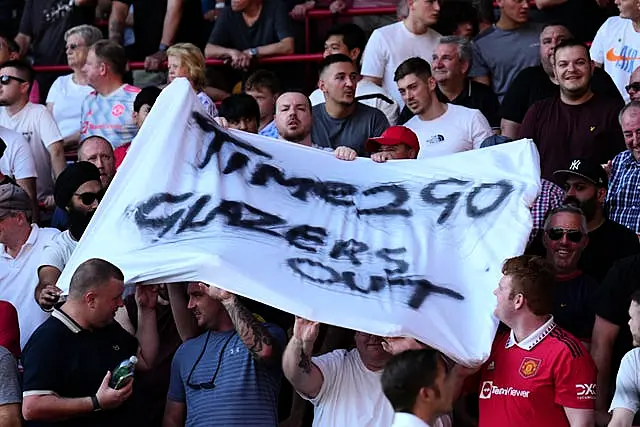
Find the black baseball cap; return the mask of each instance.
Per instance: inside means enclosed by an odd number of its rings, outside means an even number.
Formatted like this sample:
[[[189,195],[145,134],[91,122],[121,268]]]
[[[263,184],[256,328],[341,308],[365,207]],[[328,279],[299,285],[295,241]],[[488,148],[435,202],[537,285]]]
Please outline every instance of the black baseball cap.
[[[608,187],[608,177],[606,172],[599,163],[586,159],[575,159],[571,161],[566,169],[556,170],[553,175],[564,180],[565,180],[571,176],[575,176],[580,177],[590,182],[599,187]]]

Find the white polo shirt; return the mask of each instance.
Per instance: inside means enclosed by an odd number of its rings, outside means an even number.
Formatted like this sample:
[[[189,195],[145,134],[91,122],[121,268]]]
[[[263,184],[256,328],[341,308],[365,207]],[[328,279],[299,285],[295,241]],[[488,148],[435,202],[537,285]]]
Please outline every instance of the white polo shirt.
[[[53,117],[45,106],[28,102],[22,110],[12,116],[9,116],[5,107],[0,107],[0,125],[21,133],[28,143],[34,159],[37,172],[37,176],[36,183],[38,200],[42,201],[48,196],[53,194],[53,187],[54,183],[50,156],[48,147],[54,143],[63,139]]]
[[[6,252],[4,244],[0,244],[0,300],[5,300],[11,302],[17,310],[20,329],[21,349],[26,344],[29,338],[38,326],[48,318],[48,314],[41,310],[34,297],[35,289],[38,283],[37,271],[44,246],[60,233],[57,229],[49,228],[40,228],[36,225],[32,225],[31,234],[14,259]]]
[[[393,423],[390,427],[430,427],[429,425],[416,416],[412,414],[408,413],[403,413],[399,412],[395,414]]]
[[[44,246],[38,267],[49,266],[57,268],[61,273],[78,244],[71,236],[69,230],[67,230],[58,234],[49,242]]]

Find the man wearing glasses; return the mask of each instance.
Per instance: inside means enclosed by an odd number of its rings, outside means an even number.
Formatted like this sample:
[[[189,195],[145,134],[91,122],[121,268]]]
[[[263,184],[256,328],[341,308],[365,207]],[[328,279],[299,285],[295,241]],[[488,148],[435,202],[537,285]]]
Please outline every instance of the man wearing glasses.
[[[67,167],[60,175],[56,182],[54,194],[56,206],[68,213],[69,221],[69,229],[60,234],[48,245],[44,248],[38,270],[39,283],[35,291],[35,298],[43,309],[49,311],[58,300],[60,291],[55,285],[61,273],[76,247],[97,208],[103,194],[100,172],[96,166],[88,162],[78,162]]]
[[[184,342],[177,351],[172,362],[171,376],[164,417],[164,427],[244,426],[276,426],[278,422],[278,396],[282,374],[280,364],[282,351],[286,341],[285,333],[277,326],[263,323],[246,308],[235,295],[221,289],[200,283],[189,283],[187,292],[189,296],[188,307],[193,313],[199,327],[206,330],[202,335]]]
[[[630,77],[629,84],[625,88],[625,89],[629,95],[631,101],[640,101],[640,66],[633,71]]]

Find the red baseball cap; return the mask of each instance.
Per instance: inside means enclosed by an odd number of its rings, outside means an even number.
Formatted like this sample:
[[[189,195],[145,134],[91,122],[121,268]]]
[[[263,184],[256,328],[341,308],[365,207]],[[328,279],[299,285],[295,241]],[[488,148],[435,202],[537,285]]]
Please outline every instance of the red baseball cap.
[[[402,126],[392,126],[387,129],[378,137],[368,139],[365,144],[365,148],[368,152],[373,153],[379,150],[380,145],[392,145],[405,144],[418,152],[420,148],[418,139],[415,133],[409,128]]]

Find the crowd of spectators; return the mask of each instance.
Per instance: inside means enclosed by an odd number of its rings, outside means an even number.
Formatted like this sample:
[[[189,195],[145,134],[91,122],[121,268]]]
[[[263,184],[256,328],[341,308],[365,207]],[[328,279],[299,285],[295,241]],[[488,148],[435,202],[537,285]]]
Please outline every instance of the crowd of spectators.
[[[640,336],[640,5],[637,0],[553,0],[468,0],[153,0],[0,0],[0,381],[0,426],[324,426],[513,426],[630,427],[640,407]],[[466,368],[412,338],[375,336],[302,319],[201,282],[140,286],[125,299],[123,272],[107,261],[91,258],[74,271],[67,296],[56,284],[135,138],[165,86],[182,77],[189,82],[198,106],[221,126],[331,152],[342,162],[364,157],[377,163],[441,157],[530,137],[540,153],[541,190],[531,209],[533,227],[525,254],[506,260],[495,293],[500,326],[488,361],[478,369]],[[331,11],[335,25],[314,24],[310,46],[325,46],[312,83],[301,81],[305,67],[261,63],[264,58],[301,53],[306,14],[322,7]],[[118,390],[110,387],[111,370],[134,354],[138,359],[134,380]],[[396,7],[398,14],[346,17],[342,12],[363,7]],[[36,72],[43,65],[68,65],[70,73]],[[129,62],[142,62],[144,68],[130,70]],[[207,65],[207,59],[222,59],[222,65]]]

